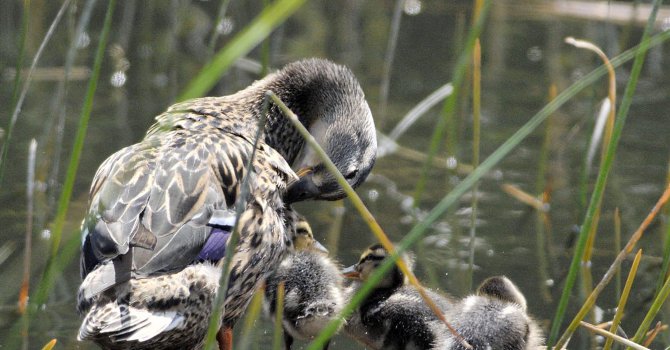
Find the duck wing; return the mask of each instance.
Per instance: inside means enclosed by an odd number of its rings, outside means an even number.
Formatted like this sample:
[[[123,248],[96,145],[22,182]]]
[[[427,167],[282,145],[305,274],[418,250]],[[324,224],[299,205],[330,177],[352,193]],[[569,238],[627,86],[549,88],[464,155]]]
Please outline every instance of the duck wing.
[[[218,232],[225,228],[219,221],[222,212],[231,211],[238,194],[240,182],[246,172],[244,168],[253,148],[252,143],[247,138],[216,129],[197,133],[192,130],[179,129],[153,133],[140,143],[127,147],[110,156],[100,167],[94,178],[90,194],[90,207],[82,226],[84,241],[82,249],[82,278],[95,269],[107,269],[100,272],[100,282],[90,284],[89,296],[129,279],[132,273],[142,276],[181,269],[195,260],[214,229]]]

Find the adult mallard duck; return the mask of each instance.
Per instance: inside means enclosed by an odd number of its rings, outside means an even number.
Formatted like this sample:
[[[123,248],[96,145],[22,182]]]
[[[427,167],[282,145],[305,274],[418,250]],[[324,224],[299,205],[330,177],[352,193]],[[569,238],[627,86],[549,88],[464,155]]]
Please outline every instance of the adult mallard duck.
[[[448,315],[453,327],[462,335],[475,350],[537,350],[544,349],[541,329],[537,324],[527,313],[527,306],[526,299],[515,284],[505,276],[496,276],[487,279],[479,287],[476,294],[467,297],[458,302],[452,313]],[[442,348],[449,350],[465,350],[463,346],[452,338],[448,340]]]
[[[395,264],[347,321],[343,328],[346,334],[372,349],[441,349],[440,345],[448,338],[448,331],[442,322],[423,301],[420,295],[413,286],[406,284],[406,277]],[[371,246],[362,254],[358,263],[344,270],[345,276],[354,280],[347,294],[352,295],[358,290],[362,282],[366,280],[389,254],[381,245],[377,244]],[[441,310],[448,313],[453,307],[451,300],[446,296],[427,290],[429,295]],[[411,263],[406,257],[406,262]]]
[[[315,338],[326,325],[340,313],[344,305],[343,277],[340,272],[340,268],[327,256],[328,252],[319,242],[315,240],[309,223],[301,217],[296,226],[296,234],[294,240],[294,247],[296,251],[288,255],[266,281],[265,300],[265,308],[274,320],[277,303],[277,291],[279,283],[284,283],[285,293],[283,308],[282,324],[284,331],[285,349],[290,350],[295,338],[306,340]],[[329,348],[327,343],[325,349]]]
[[[176,104],[159,116],[142,141],[114,153],[98,169],[91,186],[89,210],[82,225],[83,240],[81,266],[83,281],[78,294],[78,308],[85,317],[80,330],[80,339],[90,339],[107,348],[145,347],[150,348],[192,348],[202,341],[205,327],[192,327],[196,320],[207,319],[220,269],[209,267],[223,257],[234,220],[230,216],[239,200],[245,202],[244,210],[238,222],[240,238],[234,252],[219,339],[221,348],[232,347],[232,328],[268,271],[281,260],[291,243],[294,217],[289,207],[290,202],[308,199],[334,200],[344,197],[343,191],[276,105],[269,106],[263,139],[259,142],[251,169],[244,168],[251,156],[258,122],[263,112],[266,93],[270,89],[293,110],[353,187],[358,186],[368,175],[376,156],[375,130],[370,110],[357,80],[349,69],[326,60],[310,59],[290,64],[239,92],[229,96],[199,98]],[[250,176],[249,195],[240,199],[240,185],[244,176]]]

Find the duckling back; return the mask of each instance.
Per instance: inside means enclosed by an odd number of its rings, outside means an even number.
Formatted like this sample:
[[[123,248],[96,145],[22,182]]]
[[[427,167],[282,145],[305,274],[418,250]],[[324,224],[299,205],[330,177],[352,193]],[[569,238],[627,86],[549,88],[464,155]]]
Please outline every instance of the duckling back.
[[[526,312],[526,300],[516,286],[507,278],[503,276],[488,278],[478,289],[477,295],[468,296],[460,301],[448,318],[452,325],[457,331],[476,350],[539,350],[544,349],[541,330],[535,321]],[[443,349],[454,350],[466,350],[459,342],[451,337],[445,343]]]
[[[355,311],[345,325],[344,330],[347,335],[373,349],[438,349],[445,330],[444,325],[433,312],[423,301],[419,293],[411,286],[403,286],[393,291],[373,291],[371,296]],[[448,299],[444,296],[431,291],[427,291],[429,295],[437,304],[439,308],[449,310],[452,306]],[[352,295],[358,287],[352,287],[351,291]]]
[[[344,328],[347,335],[373,349],[438,349],[443,342],[445,332],[444,325],[430,308],[424,303],[422,298],[415,288],[405,284],[405,277],[395,265],[384,277],[360,306],[347,321]],[[362,254],[358,263],[348,269],[348,276],[357,279],[353,281],[347,291],[348,299],[359,290],[361,285],[373,272],[389,254],[381,245],[372,245]],[[425,290],[431,298],[443,312],[449,312],[453,306],[450,300],[445,296],[432,291]],[[409,262],[408,258],[402,257]]]
[[[282,261],[276,270],[266,281],[266,307],[270,314],[274,315],[276,310],[277,290],[279,283],[283,282],[285,289],[283,320],[283,328],[290,336],[300,339],[312,339],[332,320],[338,315],[342,308],[344,303],[342,279],[338,266],[323,253],[311,250],[294,251]]]

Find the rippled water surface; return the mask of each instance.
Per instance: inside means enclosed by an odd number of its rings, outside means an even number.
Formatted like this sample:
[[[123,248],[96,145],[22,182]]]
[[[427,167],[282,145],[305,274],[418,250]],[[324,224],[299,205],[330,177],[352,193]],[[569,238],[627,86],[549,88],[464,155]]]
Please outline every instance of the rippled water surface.
[[[572,253],[572,245],[585,211],[581,183],[589,139],[600,102],[608,93],[604,78],[567,103],[480,182],[473,240],[472,191],[465,196],[434,224],[414,250],[418,257],[416,272],[426,285],[459,297],[469,294],[487,276],[505,274],[515,281],[527,297],[530,310],[546,330],[555,311]],[[98,165],[112,152],[141,139],[157,114],[167,108],[209,58],[208,43],[214,26],[220,33],[220,47],[257,15],[262,2],[232,1],[223,21],[215,26],[218,1],[122,1],[117,7],[62,243],[74,245],[86,204],[87,189]],[[388,106],[380,105],[394,1],[310,1],[272,35],[270,45],[271,64],[274,68],[301,57],[320,56],[348,65],[360,79],[381,133],[389,133],[409,110],[434,91],[449,81],[473,12],[469,1],[405,0],[389,79]],[[71,40],[86,1],[80,1],[65,16],[46,47],[15,128],[0,194],[0,347],[21,344],[15,307],[22,275],[26,206],[25,192],[28,145],[31,138],[38,140],[32,272],[36,285],[48,253],[51,222],[67,164],[104,15],[102,1],[94,6],[90,28],[78,39],[73,68],[63,101],[58,99],[59,84]],[[560,92],[599,65],[596,55],[564,44],[566,35],[586,39],[599,45],[611,57],[638,43],[643,24],[628,20],[604,22],[598,17],[618,18],[619,12],[586,11],[573,15],[534,2],[494,1],[482,37],[482,90],[481,159],[485,158],[546,104],[552,83]],[[593,279],[598,281],[615,256],[614,211],[620,210],[624,243],[661,195],[667,179],[670,144],[670,52],[666,44],[650,50],[623,133],[606,192],[592,263]],[[423,157],[443,104],[430,110],[397,140],[404,149],[379,159],[369,180],[358,190],[391,239],[399,241],[445,194],[465,177],[472,161],[472,117],[467,94],[464,99],[428,179],[425,194],[415,210],[411,199],[423,168]],[[49,302],[31,323],[27,348],[38,349],[50,339],[58,338],[58,348],[93,348],[92,344],[76,343],[76,333],[80,320],[73,307],[79,279],[77,255],[73,255],[54,287]],[[338,203],[305,203],[297,206],[313,225],[317,238],[331,250],[343,265],[353,264],[362,250],[376,240],[348,202]],[[641,242],[645,255],[629,301],[623,327],[631,336],[648,309],[655,289],[667,227],[664,220],[655,220]],[[19,1],[0,2],[0,97],[4,129],[9,115],[22,9]],[[56,2],[34,1],[31,7],[23,68],[27,68],[60,5]],[[534,210],[507,194],[502,185],[511,185],[538,196],[538,173],[543,166],[551,196],[547,222],[543,222]],[[258,78],[254,62],[237,63],[209,94],[222,95],[239,90]],[[613,282],[598,302],[597,322],[610,319],[617,300]],[[271,322],[259,321],[256,328],[257,343],[251,348],[264,349],[271,338]],[[617,69],[617,88],[621,95],[630,73],[630,64]],[[584,332],[576,334],[570,347],[579,349],[591,346]],[[338,335],[330,348],[358,348],[352,341]],[[571,301],[570,318],[583,298],[578,286]],[[598,169],[594,166],[585,189],[589,195]],[[548,134],[548,159],[542,162],[542,148]],[[669,345],[667,330],[654,345]],[[261,58],[259,49],[247,57],[255,62]],[[475,264],[471,282],[468,264],[472,256]],[[664,309],[662,319],[665,323],[670,313]],[[446,169],[457,163],[459,171]],[[631,262],[624,263],[624,277]]]

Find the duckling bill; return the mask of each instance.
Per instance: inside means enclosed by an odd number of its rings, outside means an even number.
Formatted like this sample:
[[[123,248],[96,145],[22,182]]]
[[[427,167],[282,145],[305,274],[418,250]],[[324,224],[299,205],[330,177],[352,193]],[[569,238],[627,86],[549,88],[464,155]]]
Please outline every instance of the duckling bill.
[[[344,328],[346,334],[372,349],[440,349],[447,332],[442,322],[424,302],[414,287],[407,285],[405,276],[395,264],[347,321]],[[345,275],[354,279],[348,291],[349,296],[353,295],[389,254],[381,245],[373,245],[364,252],[357,264],[345,270]],[[440,309],[446,311],[452,309],[452,302],[448,297],[429,290],[428,294],[436,303]]]
[[[308,59],[293,63],[230,96],[200,98],[177,103],[158,116],[144,139],[113,154],[100,166],[93,179],[89,195],[89,208],[82,225],[81,275],[84,280],[78,294],[78,307],[84,318],[81,335],[81,339],[91,339],[107,348],[118,349],[136,346],[194,347],[205,335],[203,328],[186,327],[192,318],[206,319],[207,307],[185,302],[190,297],[174,286],[192,286],[200,277],[182,275],[190,267],[207,263],[217,268],[198,268],[198,272],[218,280],[218,263],[228,247],[231,226],[219,221],[240,204],[244,205],[239,221],[240,239],[234,250],[219,340],[224,348],[231,348],[232,328],[268,272],[281,261],[290,245],[295,220],[290,203],[310,199],[335,200],[346,195],[276,105],[264,108],[266,92],[271,90],[292,109],[354,188],[362,183],[370,172],[376,157],[376,135],[371,113],[360,85],[349,69],[326,60]],[[161,288],[172,294],[160,296],[168,305],[189,304],[169,315],[174,322],[162,329],[155,329],[134,337],[167,316],[163,309],[150,303],[128,304],[133,295],[145,294],[150,301]],[[106,306],[114,310],[99,315],[104,323],[119,325],[103,331],[88,325],[90,313]],[[259,119],[267,112],[263,138],[253,150]],[[248,196],[240,199],[241,184],[246,177],[250,178]],[[207,304],[216,289],[210,288],[202,291]],[[142,318],[142,322],[127,324],[127,319]]]

